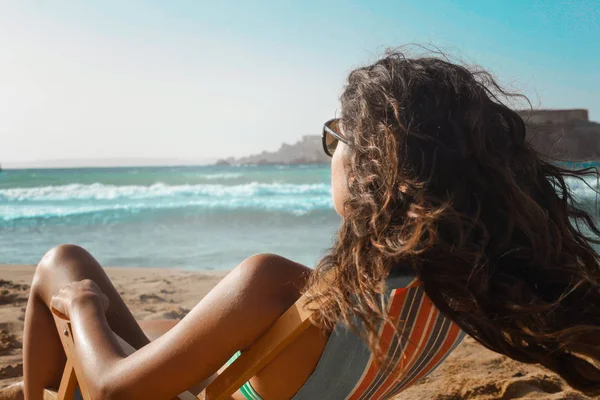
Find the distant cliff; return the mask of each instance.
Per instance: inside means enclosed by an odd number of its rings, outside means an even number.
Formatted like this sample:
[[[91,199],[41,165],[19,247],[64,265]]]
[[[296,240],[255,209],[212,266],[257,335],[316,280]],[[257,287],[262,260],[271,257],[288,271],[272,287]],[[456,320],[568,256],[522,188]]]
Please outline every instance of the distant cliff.
[[[600,160],[600,124],[589,121],[587,110],[576,109],[572,110],[548,110],[518,111],[527,124],[528,138],[537,150],[541,153],[556,159],[577,161],[586,160]],[[233,158],[219,160],[216,165],[258,165],[281,164],[314,164],[329,163],[331,159],[322,151],[321,137],[306,135],[298,142],[292,145],[284,144],[275,152],[263,152],[259,154],[237,159]]]
[[[217,161],[216,165],[259,165],[282,164],[291,164],[295,165],[302,164],[319,164],[330,163],[330,158],[323,152],[320,136],[304,135],[301,140],[291,145],[285,143],[281,145],[280,149],[274,152],[263,152],[259,154],[237,159],[233,158],[224,159]]]

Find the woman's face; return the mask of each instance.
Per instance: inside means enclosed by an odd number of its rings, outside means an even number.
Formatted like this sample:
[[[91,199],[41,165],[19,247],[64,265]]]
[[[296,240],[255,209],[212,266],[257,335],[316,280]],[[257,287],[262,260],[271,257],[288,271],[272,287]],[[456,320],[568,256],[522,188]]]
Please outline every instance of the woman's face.
[[[337,146],[333,154],[331,164],[332,188],[332,194],[334,206],[335,209],[338,214],[343,217],[345,216],[344,204],[349,196],[347,167],[347,158],[349,155],[349,147],[340,141]],[[340,127],[340,129],[345,137],[348,137]]]

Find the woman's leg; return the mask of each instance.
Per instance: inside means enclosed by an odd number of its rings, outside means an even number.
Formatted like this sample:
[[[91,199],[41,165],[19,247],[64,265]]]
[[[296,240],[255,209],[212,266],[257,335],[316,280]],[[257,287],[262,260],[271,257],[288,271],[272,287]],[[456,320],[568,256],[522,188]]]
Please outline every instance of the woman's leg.
[[[92,279],[111,301],[106,315],[112,330],[134,347],[139,349],[149,341],[100,265],[87,251],[75,245],[60,245],[45,255],[36,269],[26,310],[23,347],[25,396],[28,400],[42,399],[44,387],[58,387],[65,362],[65,357],[49,306],[52,296],[68,283],[85,279]]]
[[[139,325],[143,331],[145,335],[150,341],[154,341],[175,326],[179,321],[174,319],[159,319],[157,320],[145,320],[137,321]]]
[[[144,320],[137,322],[150,341],[156,340],[157,338],[161,336],[177,324],[180,320]],[[0,390],[0,400],[24,400],[24,391],[23,382],[21,381]],[[203,382],[190,389],[193,393],[200,393],[206,386],[208,382]]]
[[[109,325],[114,332],[135,348],[141,348],[150,341],[133,317],[102,268],[94,258],[82,248],[71,245],[62,245],[47,253],[39,264],[33,279],[25,320],[24,345],[24,366],[25,398],[36,400],[42,398],[44,388],[58,386],[65,361],[65,357],[49,306],[52,296],[68,283],[85,279],[92,279],[109,298],[110,304],[106,314]],[[281,295],[280,301],[284,310],[296,301],[311,271],[309,268],[277,256],[269,255],[258,255],[245,260],[238,268],[248,268],[257,281],[276,284]],[[175,325],[173,322],[155,322],[146,327],[151,336],[159,336]],[[212,377],[195,387],[198,391],[211,381]]]

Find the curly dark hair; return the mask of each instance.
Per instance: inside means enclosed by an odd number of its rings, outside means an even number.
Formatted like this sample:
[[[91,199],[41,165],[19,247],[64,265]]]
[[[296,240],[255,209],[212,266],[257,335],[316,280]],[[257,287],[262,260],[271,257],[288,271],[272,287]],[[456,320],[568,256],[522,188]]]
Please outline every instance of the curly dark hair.
[[[599,244],[599,231],[592,216],[581,207],[566,181],[598,175],[596,169],[569,170],[539,155],[528,142],[524,120],[505,103],[516,95],[504,91],[487,71],[474,70],[438,57],[410,58],[397,51],[389,51],[377,63],[351,71],[342,98],[341,124],[349,138],[347,164],[350,196],[345,205],[347,212],[334,244],[316,268],[309,285],[310,303],[319,305],[314,321],[330,328],[339,320],[362,331],[375,351],[378,324],[389,320],[380,299],[386,277],[393,269],[414,273],[437,308],[485,347],[519,361],[540,364],[561,375],[573,387],[589,394],[600,394],[600,259],[592,244]],[[325,278],[329,283],[318,287]]]

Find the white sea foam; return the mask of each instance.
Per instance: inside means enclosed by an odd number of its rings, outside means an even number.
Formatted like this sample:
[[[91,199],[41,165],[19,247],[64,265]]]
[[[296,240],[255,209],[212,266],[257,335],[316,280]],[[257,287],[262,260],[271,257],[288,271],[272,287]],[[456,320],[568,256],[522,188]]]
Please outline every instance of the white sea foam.
[[[104,212],[124,211],[130,213],[137,213],[141,211],[179,209],[194,207],[206,210],[220,209],[224,210],[255,209],[267,211],[283,211],[298,215],[303,215],[311,211],[330,209],[332,205],[330,198],[318,197],[303,198],[295,197],[288,198],[267,198],[263,199],[253,198],[190,199],[186,201],[182,199],[177,199],[170,201],[149,202],[145,201],[126,203],[73,204],[67,205],[54,204],[22,205],[18,204],[0,206],[0,220],[9,221],[21,219],[62,217]]]
[[[230,210],[249,209],[269,211],[282,211],[300,215],[316,210],[332,209],[331,186],[325,183],[305,184],[275,183],[262,183],[254,182],[238,185],[204,184],[169,185],[159,182],[148,186],[137,185],[121,186],[97,183],[89,184],[73,184],[25,188],[12,188],[0,189],[0,221],[12,221],[22,219],[49,218],[72,216],[95,213],[123,212],[129,214],[155,210],[172,210],[180,208],[195,208],[198,213],[204,210]],[[600,197],[596,193],[599,188],[598,183],[594,178],[584,181],[569,179],[567,181],[576,198],[586,203],[600,201]]]
[[[75,184],[29,188],[0,189],[0,220],[9,221],[20,219],[49,218],[95,213],[123,211],[129,213],[136,213],[149,210],[163,210],[194,207],[202,210],[219,209],[223,210],[254,209],[269,211],[284,211],[296,214],[302,214],[315,210],[332,208],[329,184],[268,184],[255,182],[241,185],[215,185],[207,184],[185,185],[167,185],[159,182],[149,186],[119,186],[96,183],[88,185]]]
[[[229,180],[241,178],[244,175],[241,173],[215,173],[211,174],[203,175],[201,177],[208,180]]]
[[[599,183],[596,178],[589,177],[584,179],[584,182],[580,179],[572,178],[567,178],[567,183],[572,192],[577,199],[581,201],[590,201],[596,199],[600,200]]]
[[[252,196],[270,196],[300,194],[315,195],[330,195],[330,186],[326,184],[294,184],[272,183],[259,183],[255,182],[237,185],[205,184],[168,185],[159,182],[148,186],[140,186],[136,185],[124,186],[108,185],[97,183],[87,185],[81,184],[74,184],[25,188],[16,188],[0,189],[0,202],[19,202],[28,201],[32,202],[47,201],[89,200],[145,199],[181,196],[243,197]]]

